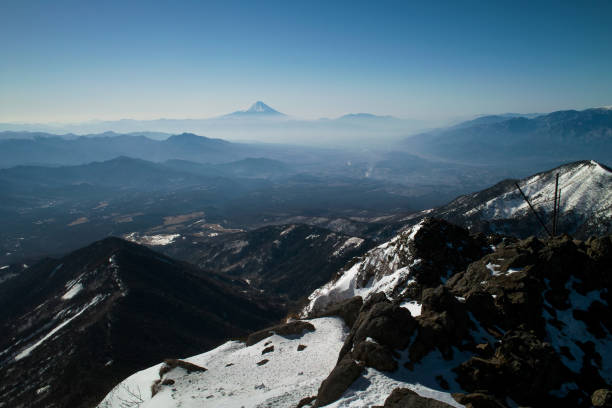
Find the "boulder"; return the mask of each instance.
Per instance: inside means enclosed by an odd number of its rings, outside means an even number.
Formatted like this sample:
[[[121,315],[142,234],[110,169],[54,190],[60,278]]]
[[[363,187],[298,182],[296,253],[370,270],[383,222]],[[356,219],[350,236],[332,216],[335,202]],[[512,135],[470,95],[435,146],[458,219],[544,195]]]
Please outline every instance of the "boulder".
[[[460,345],[469,334],[469,328],[470,322],[467,314],[465,305],[457,300],[453,294],[444,286],[439,287],[426,289],[423,293],[422,304],[422,313],[417,320],[418,326],[417,336],[410,346],[410,361],[406,367],[410,368],[412,364],[419,362],[425,355],[437,347],[446,359],[452,358],[452,346]]]
[[[591,401],[594,407],[612,407],[612,391],[608,389],[598,389],[593,393],[591,397]]]
[[[367,340],[358,343],[350,354],[355,360],[363,362],[366,366],[374,368],[380,371],[387,371],[392,372],[397,370],[398,364],[394,357],[392,351],[387,347]]]
[[[275,326],[252,333],[248,337],[246,343],[247,347],[253,345],[266,338],[276,334],[284,337],[293,336],[301,337],[305,331],[314,331],[315,327],[311,323],[300,320],[299,320]]]
[[[384,404],[384,408],[451,408],[451,405],[445,403],[434,399],[422,397],[412,390],[405,388],[395,388],[392,392],[386,399]]]
[[[159,373],[159,377],[162,378],[165,374],[178,367],[179,367],[185,370],[189,373],[196,372],[203,372],[208,370],[205,368],[183,360],[175,359],[165,359],[163,364],[160,368]]]
[[[457,402],[463,405],[467,408],[506,408],[506,405],[501,402],[493,396],[488,394],[480,393],[475,393],[467,394],[455,393],[451,395]]]
[[[315,405],[315,407],[321,407],[332,403],[339,399],[342,395],[361,374],[363,370],[363,364],[357,362],[348,356],[339,362],[326,379],[322,383],[319,388]]]
[[[363,300],[361,296],[356,296],[354,297],[329,306],[324,310],[312,316],[313,318],[318,317],[337,316],[343,319],[346,325],[351,328],[355,322],[363,305]]]
[[[392,349],[405,349],[416,326],[416,322],[408,310],[390,302],[384,301],[376,304],[368,311],[364,314],[360,315],[354,327],[355,329],[354,342],[358,342],[364,340],[368,337],[372,338],[381,344],[389,347]]]
[[[474,357],[463,363],[453,370],[458,374],[457,381],[462,388],[471,392],[485,390],[494,395],[509,396],[519,404],[532,404],[537,401],[539,406],[549,398],[548,391],[558,389],[565,382],[572,378],[571,374],[567,368],[561,363],[560,358],[549,343],[543,342],[532,333],[521,331],[512,331],[505,334],[493,357],[489,359]]]

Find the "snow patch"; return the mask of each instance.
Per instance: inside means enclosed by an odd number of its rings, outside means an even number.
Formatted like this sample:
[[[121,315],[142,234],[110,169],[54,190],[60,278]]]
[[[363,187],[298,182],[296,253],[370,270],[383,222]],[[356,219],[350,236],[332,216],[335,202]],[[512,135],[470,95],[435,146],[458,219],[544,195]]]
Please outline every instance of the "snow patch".
[[[37,395],[40,395],[46,392],[50,389],[50,385],[47,385],[37,389],[36,392]]]
[[[410,311],[411,315],[414,317],[420,316],[421,314],[422,309],[422,305],[419,303],[415,301],[407,301],[400,304],[400,307],[402,307]]]
[[[182,235],[178,234],[166,234],[148,235],[144,235],[140,236],[138,232],[134,232],[129,234],[124,235],[124,238],[129,241],[144,245],[159,246],[163,246],[168,245],[172,243]]]
[[[341,245],[342,246],[333,252],[333,256],[340,256],[345,250],[350,249],[354,249],[360,247],[364,241],[364,239],[356,237],[352,237],[348,239]]]
[[[589,332],[584,321],[575,318],[573,310],[587,310],[594,301],[605,303],[601,297],[601,291],[592,291],[583,295],[579,293],[573,288],[573,284],[578,282],[574,276],[566,283],[566,288],[569,292],[569,302],[571,306],[565,310],[556,310],[554,317],[544,308],[543,315],[547,322],[546,327],[550,343],[560,355],[563,363],[571,370],[577,373],[581,370],[585,353],[577,344],[577,342],[592,342],[595,347],[595,351],[601,355],[601,365],[599,365],[599,373],[606,382],[612,382],[612,349],[608,346],[612,340],[612,335],[608,332],[604,338],[597,338]],[[569,358],[560,350],[565,346],[574,358]],[[560,328],[550,322],[556,319],[561,322]],[[549,306],[548,302],[544,302]]]
[[[296,226],[294,225],[292,225],[290,226],[281,232],[280,233],[279,235],[282,236],[284,236],[288,234],[296,228]]]
[[[98,303],[106,297],[102,295],[97,295],[86,305],[77,313],[60,324],[53,329],[46,335],[41,339],[35,343],[23,350],[15,356],[14,360],[17,361],[29,356],[34,349],[35,349],[72,321],[83,313],[89,308],[94,305]]]
[[[501,273],[500,269],[499,271],[500,265],[489,262],[488,264],[487,262],[486,268],[490,271],[492,276],[497,276],[501,274]]]
[[[63,300],[67,300],[71,299],[75,296],[83,289],[83,285],[79,282],[71,286],[69,290],[60,298]]]

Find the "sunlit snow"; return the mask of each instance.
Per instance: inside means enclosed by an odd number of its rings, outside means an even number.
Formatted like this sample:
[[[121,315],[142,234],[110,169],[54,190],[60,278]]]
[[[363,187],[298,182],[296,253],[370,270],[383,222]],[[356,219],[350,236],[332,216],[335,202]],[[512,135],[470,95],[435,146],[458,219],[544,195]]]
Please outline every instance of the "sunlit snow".
[[[175,380],[173,387],[165,387],[151,399],[150,387],[158,377],[160,364],[130,376],[108,394],[99,407],[104,408],[120,408],[122,400],[129,399],[131,393],[140,395],[144,401],[140,408],[205,407],[257,407],[272,406],[287,407],[294,406],[304,397],[316,394],[319,386],[333,368],[348,329],[340,318],[333,317],[309,320],[317,329],[313,332],[307,332],[301,337],[293,336],[286,338],[275,334],[249,347],[240,342],[230,341],[208,352],[185,360],[206,368],[208,371],[188,374],[185,370],[178,368],[171,371],[163,378]],[[274,345],[274,351],[262,355],[262,349]],[[296,350],[300,344],[307,346],[301,351]],[[258,365],[264,358],[269,360],[266,364]]]

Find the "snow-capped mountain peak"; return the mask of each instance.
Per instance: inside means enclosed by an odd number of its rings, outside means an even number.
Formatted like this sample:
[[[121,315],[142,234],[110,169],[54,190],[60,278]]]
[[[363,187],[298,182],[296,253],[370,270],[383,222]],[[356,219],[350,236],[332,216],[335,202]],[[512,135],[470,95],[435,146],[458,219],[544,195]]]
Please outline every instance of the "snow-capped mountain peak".
[[[505,180],[490,188],[479,192],[459,197],[447,205],[433,211],[430,215],[442,218],[476,231],[495,232],[526,237],[535,233],[539,235],[546,234],[516,187],[517,183],[551,231],[556,175],[559,175],[559,188],[560,194],[558,232],[571,234],[578,238],[586,238],[594,234],[603,234],[612,232],[612,170],[593,160],[570,163],[551,170],[539,173],[521,180]]]
[[[280,113],[261,101],[256,101],[256,102],[252,104],[248,110],[245,112],[271,113]]]
[[[237,111],[227,115],[224,117],[278,117],[285,116],[284,114],[274,109],[268,105],[261,101],[257,101],[248,108],[249,109]]]

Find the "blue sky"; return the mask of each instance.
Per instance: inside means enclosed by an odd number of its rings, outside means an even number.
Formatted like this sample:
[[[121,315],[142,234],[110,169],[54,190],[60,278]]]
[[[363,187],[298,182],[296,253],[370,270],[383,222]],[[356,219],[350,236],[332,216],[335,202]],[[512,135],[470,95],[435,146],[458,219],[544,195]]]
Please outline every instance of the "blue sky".
[[[612,1],[464,1],[448,2],[372,1],[368,2],[312,1],[63,1],[0,0],[0,122],[38,122],[128,118],[147,119],[163,117],[186,118],[210,117],[246,107],[258,99],[286,113],[305,118],[331,117],[350,112],[369,112],[409,118],[451,118],[465,115],[499,112],[541,112],[612,104]]]

